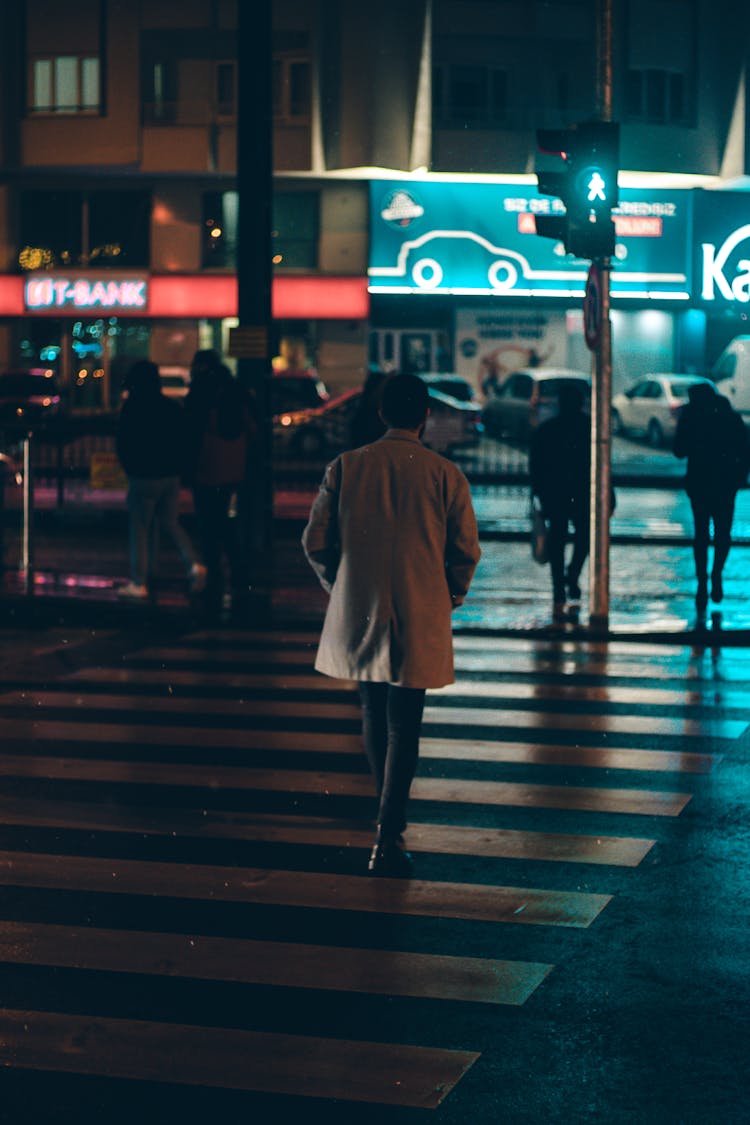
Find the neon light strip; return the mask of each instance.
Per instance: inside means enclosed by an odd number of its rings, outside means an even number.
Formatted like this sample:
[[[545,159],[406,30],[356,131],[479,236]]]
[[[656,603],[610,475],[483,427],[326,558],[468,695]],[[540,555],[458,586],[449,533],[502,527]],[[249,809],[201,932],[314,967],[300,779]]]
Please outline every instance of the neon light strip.
[[[582,289],[488,289],[462,288],[458,287],[435,289],[430,289],[402,286],[376,286],[368,286],[368,293],[382,295],[435,295],[504,297],[508,298],[519,297],[546,297],[550,298],[569,297],[583,298],[586,292]],[[639,291],[620,292],[613,290],[610,295],[614,299],[634,299],[676,301],[690,300],[690,295],[686,292],[664,292],[647,290]]]

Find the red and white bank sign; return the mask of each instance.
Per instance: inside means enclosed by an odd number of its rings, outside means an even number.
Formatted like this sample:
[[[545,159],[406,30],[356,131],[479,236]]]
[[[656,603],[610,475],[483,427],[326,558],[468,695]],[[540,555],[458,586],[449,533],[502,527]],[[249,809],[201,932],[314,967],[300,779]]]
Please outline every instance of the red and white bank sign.
[[[42,274],[29,276],[24,283],[24,305],[27,311],[39,313],[96,313],[100,312],[125,313],[146,313],[148,306],[148,282],[146,276],[122,276],[107,274],[67,275]]]

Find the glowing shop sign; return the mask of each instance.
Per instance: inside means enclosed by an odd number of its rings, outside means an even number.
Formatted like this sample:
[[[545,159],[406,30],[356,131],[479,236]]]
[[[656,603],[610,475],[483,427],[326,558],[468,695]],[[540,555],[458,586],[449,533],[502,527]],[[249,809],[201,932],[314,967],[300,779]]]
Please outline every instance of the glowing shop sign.
[[[27,278],[24,289],[25,307],[30,311],[46,311],[72,309],[84,311],[111,310],[145,310],[147,306],[148,287],[146,278],[117,278],[97,276],[85,277],[57,277],[45,275]]]
[[[727,264],[737,248],[744,242],[749,243],[747,250],[750,254],[750,225],[745,225],[732,232],[717,251],[716,246],[711,243],[702,243],[702,284],[701,297],[707,301],[713,301],[717,294],[727,300],[747,303],[750,299],[750,260],[746,257],[734,261],[733,269],[727,272]]]

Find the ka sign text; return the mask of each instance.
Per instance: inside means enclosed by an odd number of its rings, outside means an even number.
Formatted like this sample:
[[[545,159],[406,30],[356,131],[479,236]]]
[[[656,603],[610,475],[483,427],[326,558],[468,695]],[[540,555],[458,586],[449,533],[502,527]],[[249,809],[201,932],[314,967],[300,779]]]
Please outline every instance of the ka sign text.
[[[739,260],[728,278],[726,271],[726,263],[733,252],[744,240],[750,240],[750,225],[745,225],[732,233],[718,250],[712,243],[702,243],[703,266],[701,295],[704,301],[713,301],[718,296],[730,301],[746,303],[750,300],[750,259],[744,258]]]

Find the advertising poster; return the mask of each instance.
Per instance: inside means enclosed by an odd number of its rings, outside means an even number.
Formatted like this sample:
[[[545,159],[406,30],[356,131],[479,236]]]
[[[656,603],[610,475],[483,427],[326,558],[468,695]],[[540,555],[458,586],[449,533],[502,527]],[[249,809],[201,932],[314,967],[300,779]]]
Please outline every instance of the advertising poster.
[[[373,181],[370,188],[371,229],[368,289],[373,294],[410,294],[477,297],[490,296],[499,303],[540,296],[582,301],[589,263],[565,254],[562,244],[536,235],[535,215],[559,213],[561,201],[539,195],[532,184],[457,183],[412,181]],[[689,223],[691,192],[620,189],[620,204],[615,212],[616,246],[611,277],[613,299],[689,301]]]
[[[473,308],[457,308],[455,324],[455,370],[469,381],[483,395],[502,384],[510,373],[524,367],[543,366],[567,366],[567,339],[565,315],[562,311],[537,311],[507,308],[488,310]]]

